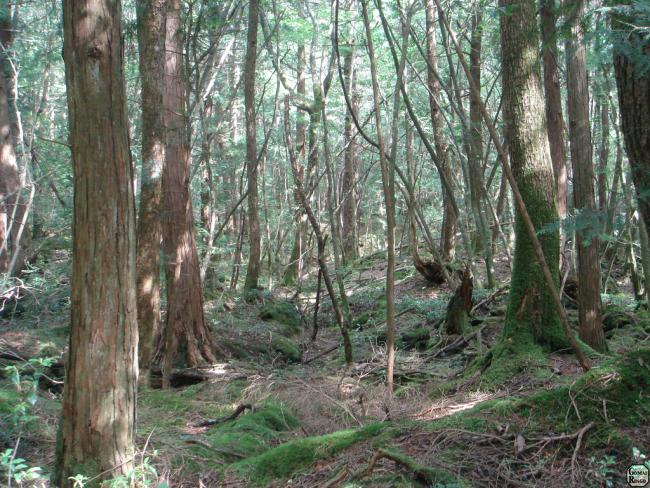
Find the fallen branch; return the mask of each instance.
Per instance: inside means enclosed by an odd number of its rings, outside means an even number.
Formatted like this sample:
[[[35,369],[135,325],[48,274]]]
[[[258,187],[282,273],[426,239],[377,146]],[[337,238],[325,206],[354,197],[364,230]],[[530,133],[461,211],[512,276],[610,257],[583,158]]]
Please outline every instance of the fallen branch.
[[[336,345],[329,348],[321,352],[310,358],[303,361],[303,364],[308,364],[336,350],[340,347],[340,344],[336,344]]]
[[[484,306],[490,303],[501,294],[508,289],[509,285],[505,285],[492,293],[487,297],[477,303],[473,306],[471,310],[471,314],[472,314],[479,309]]]
[[[420,464],[410,457],[401,453],[384,449],[378,449],[370,460],[368,468],[365,474],[367,476],[371,475],[377,462],[381,459],[385,458],[390,460],[412,472],[415,479],[426,484],[427,486],[435,484],[438,478],[436,471],[428,467],[420,465]]]
[[[476,335],[480,335],[487,325],[483,325],[479,330],[474,332],[467,336],[460,336],[454,341],[431,355],[432,358],[436,358],[456,351],[462,349],[468,345],[470,340]]]
[[[193,427],[207,427],[215,425],[224,423],[231,420],[235,419],[246,410],[252,410],[252,404],[240,404],[231,415],[227,416],[217,419],[211,419],[207,420],[197,423],[193,424]]]

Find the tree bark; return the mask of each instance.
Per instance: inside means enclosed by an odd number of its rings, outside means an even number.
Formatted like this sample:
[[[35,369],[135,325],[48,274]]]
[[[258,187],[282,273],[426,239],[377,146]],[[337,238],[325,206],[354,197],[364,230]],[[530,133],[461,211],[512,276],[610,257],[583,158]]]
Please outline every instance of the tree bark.
[[[350,109],[346,109],[344,132],[344,141],[345,147],[343,177],[341,191],[341,197],[343,201],[342,224],[344,260],[353,260],[358,257],[357,196],[357,192],[354,187],[358,176],[360,161],[357,155],[356,140],[353,127],[352,115]],[[358,96],[356,92],[356,76],[354,68],[354,48],[350,43],[344,56],[344,63],[345,81],[351,96],[352,110],[358,111]]]
[[[544,68],[545,109],[550,150],[554,173],[559,217],[562,219],[566,217],[567,205],[567,176],[566,157],[563,133],[564,129],[558,60],[557,36],[556,25],[558,18],[555,0],[540,0],[540,7],[542,50],[543,69]]]
[[[426,0],[426,34],[428,63],[427,64],[427,85],[429,89],[429,102],[434,142],[440,161],[441,168],[448,180],[452,181],[451,169],[448,154],[448,142],[443,132],[444,122],[440,106],[441,85],[436,75],[438,69],[437,52],[437,46],[435,32],[435,6],[432,0]],[[443,186],[443,218],[440,243],[441,256],[446,261],[452,261],[455,255],[457,219],[451,200]]]
[[[574,206],[579,218],[591,221],[597,220],[593,181],[594,177],[591,134],[589,118],[589,98],[586,65],[586,53],[583,29],[581,25],[584,8],[584,0],[574,0],[566,4],[570,11],[567,19],[571,30],[566,46],[567,84],[570,147],[573,173],[573,186]],[[596,228],[589,221],[586,226],[576,231],[578,290],[579,333],[581,339],[595,349],[603,351],[606,347],[600,312],[600,272],[599,241]]]
[[[261,254],[260,239],[257,150],[256,137],[255,77],[256,73],[258,20],[259,14],[259,0],[249,0],[247,43],[244,72],[244,93],[246,136],[246,157],[248,188],[248,201],[249,259],[245,281],[245,290],[252,290],[258,287]]]
[[[620,116],[626,151],[628,155],[640,211],[647,229],[650,229],[650,73],[643,61],[643,57],[650,56],[650,44],[642,31],[632,31],[630,26],[637,25],[640,18],[635,18],[635,11],[631,9],[627,15],[620,12],[614,14],[611,20],[612,28],[616,35],[613,52],[614,64],[620,111]],[[629,5],[630,2],[621,2]]]
[[[394,161],[389,162],[386,156],[383,138],[378,77],[370,23],[367,8],[367,0],[362,0],[362,10],[369,58],[372,84],[375,121],[382,179],[382,183],[386,213],[387,253],[386,288],[386,323],[387,369],[386,376],[387,394],[389,401],[392,397],[393,391],[393,379],[396,329],[394,309],[395,279],[395,249],[394,236],[395,222]],[[381,10],[381,2],[378,6]]]
[[[10,2],[2,1],[0,5],[0,40],[2,47],[0,54],[0,273],[7,272],[13,256],[21,250],[16,238],[16,232],[22,220],[25,204],[20,202],[21,179],[19,173],[15,148],[14,119],[12,107],[14,76],[9,57],[9,50],[13,41],[13,28]]]
[[[166,0],[146,0],[137,8],[140,74],[142,82],[141,95],[142,127],[142,160],[140,205],[137,226],[136,276],[139,343],[139,363],[141,380],[146,381],[154,352],[154,342],[159,333],[160,311],[160,257],[162,233],[161,228],[161,179],[165,156],[164,145],[164,122],[162,113],[165,52],[165,34]]]
[[[554,176],[544,113],[544,98],[538,53],[539,37],[536,21],[536,6],[534,0],[499,0],[499,6],[509,12],[500,16],[502,80],[507,139],[513,174],[534,228],[538,230],[558,220]],[[516,239],[509,300],[503,335],[505,343],[519,349],[527,342],[532,341],[552,349],[558,349],[566,346],[566,339],[560,326],[559,315],[553,303],[551,291],[545,282],[539,262],[535,258],[534,243],[525,225],[521,210],[517,208],[515,223]],[[554,285],[558,287],[559,261],[559,231],[550,231],[538,236]]]
[[[98,484],[103,478],[128,474],[133,467],[137,377],[137,337],[135,257],[135,212],[133,188],[133,170],[130,158],[124,81],[120,2],[104,0],[65,0],[63,4],[64,22],[64,49],[70,137],[74,176],[74,220],[70,342],[54,483],[60,487],[73,487],[70,477],[79,474],[95,478]]]
[[[186,96],[183,72],[182,37],[180,14],[180,0],[168,0],[166,27],[165,86],[163,103],[166,135],[165,160],[162,179],[164,217],[163,222],[163,238],[164,264],[167,281],[167,317],[164,336],[164,350],[162,366],[164,387],[168,387],[168,378],[172,368],[197,366],[215,361],[217,346],[204,318],[202,291],[190,192],[190,169],[191,157],[186,115]]]
[[[470,45],[470,72],[475,84],[478,88],[479,92],[470,91],[470,119],[469,136],[470,150],[468,154],[469,184],[471,205],[481,243],[486,269],[487,287],[491,289],[496,286],[494,282],[492,249],[487,219],[482,207],[482,200],[484,196],[482,167],[483,153],[482,130],[482,119],[480,111],[481,96],[480,92],[481,84],[482,23],[482,15],[478,10],[472,14],[472,31]]]

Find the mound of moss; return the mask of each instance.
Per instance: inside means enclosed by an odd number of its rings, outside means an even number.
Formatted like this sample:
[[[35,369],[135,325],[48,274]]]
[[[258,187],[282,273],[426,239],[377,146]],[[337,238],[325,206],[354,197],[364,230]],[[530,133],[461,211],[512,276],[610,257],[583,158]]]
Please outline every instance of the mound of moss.
[[[286,479],[295,473],[307,468],[319,459],[328,458],[358,442],[372,438],[378,435],[387,424],[375,423],[359,429],[343,430],[320,436],[309,437],[293,440],[280,445],[257,456],[243,460],[233,465],[232,469],[255,485],[266,485],[270,479]]]
[[[285,326],[283,332],[286,335],[294,335],[299,333],[301,318],[297,308],[292,303],[281,301],[276,302],[271,302],[264,305],[260,311],[259,316],[262,320],[269,321],[275,321]]]
[[[259,454],[267,450],[275,443],[282,441],[290,432],[298,427],[299,423],[295,416],[282,404],[266,404],[261,408],[249,413],[244,414],[233,420],[209,428],[204,437],[208,444],[194,449],[198,451],[204,451],[203,454],[217,455],[229,463]],[[212,449],[206,446],[210,445]]]

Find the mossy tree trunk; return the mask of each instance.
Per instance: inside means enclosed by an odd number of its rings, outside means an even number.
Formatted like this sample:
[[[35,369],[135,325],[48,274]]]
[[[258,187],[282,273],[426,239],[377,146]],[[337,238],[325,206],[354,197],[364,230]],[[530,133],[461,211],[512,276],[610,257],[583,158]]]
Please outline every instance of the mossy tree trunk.
[[[510,159],[515,179],[533,225],[538,230],[558,219],[553,168],[551,161],[544,108],[545,104],[542,87],[539,57],[539,34],[536,17],[537,8],[534,0],[500,0],[499,5],[504,9],[500,18],[502,79],[504,103],[504,114]],[[509,301],[503,335],[505,343],[516,348],[532,342],[554,349],[566,347],[567,341],[561,328],[559,315],[535,254],[534,246],[521,214],[518,209],[515,220],[516,240]],[[539,240],[553,280],[557,287],[559,270],[559,231],[553,230],[539,234]]]
[[[71,331],[62,412],[53,485],[60,487],[73,487],[70,477],[80,474],[91,477],[97,485],[106,478],[128,474],[133,466],[138,366],[137,361],[137,338],[135,255],[135,210],[123,71],[123,52],[120,2],[105,0],[65,0],[63,4],[64,24],[64,50],[70,138],[74,178],[73,256],[71,290]]]

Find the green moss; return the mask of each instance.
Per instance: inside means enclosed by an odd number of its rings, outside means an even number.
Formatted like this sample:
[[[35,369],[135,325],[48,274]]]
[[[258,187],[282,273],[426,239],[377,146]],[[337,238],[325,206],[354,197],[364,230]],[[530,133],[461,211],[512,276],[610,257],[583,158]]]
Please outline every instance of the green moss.
[[[252,458],[247,459],[234,464],[232,468],[239,474],[251,480],[254,484],[263,485],[271,479],[286,478],[298,471],[309,466],[318,459],[327,458],[347,448],[353,444],[374,437],[383,429],[386,424],[376,423],[357,430],[344,430],[325,435],[294,440],[286,443]]]
[[[522,331],[518,341],[511,337],[504,338],[498,343],[484,356],[476,359],[469,367],[467,371],[467,375],[481,374],[481,382],[484,387],[497,387],[507,380],[525,371],[532,374],[540,368],[547,368],[547,358],[545,350],[532,339],[532,335]]]
[[[619,427],[630,427],[645,424],[650,416],[650,402],[646,396],[650,386],[650,350],[633,351],[618,359],[613,360],[602,367],[593,369],[570,386],[543,392],[531,396],[519,402],[519,410],[526,415],[530,415],[542,422],[547,422],[555,426],[560,425],[577,426],[591,420],[600,425],[604,423]],[[603,406],[603,401],[606,405],[607,417]],[[580,414],[580,419],[576,411],[576,407]]]
[[[398,346],[401,349],[416,349],[420,351],[426,350],[429,345],[431,330],[425,327],[417,327],[417,328],[403,332],[399,337]]]
[[[258,454],[267,450],[272,442],[280,441],[290,431],[298,427],[300,423],[287,408],[280,404],[266,404],[262,408],[251,413],[245,414],[232,421],[210,428],[205,438],[215,450],[209,455],[214,455],[214,452],[229,461],[233,461]],[[203,447],[197,447],[196,450],[201,451],[210,450]]]
[[[7,414],[12,412],[15,406],[20,400],[19,394],[15,391],[15,387],[11,387],[5,388],[0,388],[0,414]]]
[[[289,362],[299,362],[301,357],[301,352],[298,346],[290,340],[283,336],[279,334],[272,334],[271,343],[271,348]]]
[[[293,335],[300,332],[300,326],[301,318],[296,306],[288,302],[269,302],[260,311],[259,316],[262,320],[275,321],[284,325],[284,333],[288,335]]]

